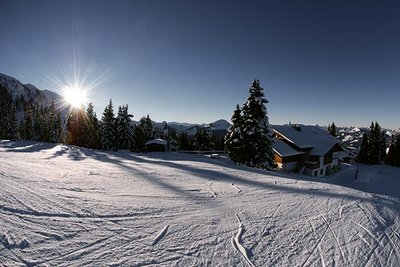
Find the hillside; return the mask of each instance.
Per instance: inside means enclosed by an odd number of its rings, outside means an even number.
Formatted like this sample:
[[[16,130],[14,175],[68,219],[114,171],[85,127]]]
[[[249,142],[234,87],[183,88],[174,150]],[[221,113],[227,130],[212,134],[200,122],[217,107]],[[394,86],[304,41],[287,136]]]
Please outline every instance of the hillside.
[[[18,97],[22,97],[28,104],[33,106],[35,104],[46,106],[49,106],[53,101],[61,107],[62,96],[54,92],[47,90],[41,90],[31,84],[23,84],[17,79],[4,74],[0,73],[0,84],[4,87],[10,92],[14,99]]]
[[[300,176],[296,177],[233,165],[226,158],[212,159],[204,155],[193,155],[174,153],[133,154],[128,152],[102,152],[68,146],[41,143],[0,141],[0,254],[0,262],[6,266],[141,266],[145,265],[164,266],[400,266],[400,199],[384,191],[379,195],[371,193],[377,184],[385,181],[393,188],[399,188],[394,179],[398,174],[398,169],[385,167],[371,172],[360,165],[360,173],[355,185],[364,191],[353,190],[354,168],[344,166],[340,175],[332,177],[333,185],[327,178],[320,181]]]

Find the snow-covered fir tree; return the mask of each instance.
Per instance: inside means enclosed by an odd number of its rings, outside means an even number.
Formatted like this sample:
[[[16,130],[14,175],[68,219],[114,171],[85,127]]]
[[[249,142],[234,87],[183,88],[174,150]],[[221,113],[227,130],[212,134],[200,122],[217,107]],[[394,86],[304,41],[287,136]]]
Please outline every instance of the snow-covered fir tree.
[[[240,164],[244,163],[243,155],[244,149],[244,141],[242,133],[243,122],[242,111],[239,105],[237,105],[233,115],[231,119],[232,124],[229,128],[227,133],[225,136],[225,150],[228,155],[233,162]]]
[[[6,139],[9,139],[13,141],[18,140],[19,138],[18,130],[17,113],[15,104],[13,104],[8,114],[7,122]]]
[[[99,122],[97,118],[97,116],[94,110],[94,107],[92,103],[89,103],[87,108],[86,111],[86,141],[86,145],[88,148],[97,149],[101,148],[100,127]]]
[[[0,139],[7,139],[16,140],[18,133],[18,125],[16,115],[16,111],[15,104],[11,95],[6,89],[0,86]]]
[[[386,143],[385,134],[377,122],[373,123],[372,121],[369,132],[363,134],[363,139],[361,144],[360,151],[357,158],[360,163],[370,164],[375,165],[380,163],[385,162],[386,154]]]
[[[33,132],[32,136],[33,140],[38,141],[43,141],[44,129],[43,116],[42,118],[41,112],[39,108],[35,108],[34,110],[33,119]]]
[[[49,142],[56,143],[60,141],[60,137],[62,132],[62,126],[61,115],[60,111],[56,110],[54,103],[53,101],[52,103],[49,110],[49,123],[48,121],[49,127]]]
[[[194,141],[193,146],[195,150],[202,151],[210,151],[214,149],[214,143],[213,143],[211,134],[206,128],[202,127],[198,127],[197,130],[197,131],[194,137]]]
[[[23,129],[22,138],[26,140],[32,140],[33,138],[33,114],[31,109],[30,108],[25,111],[25,115],[23,123]]]
[[[335,124],[334,122],[330,125],[328,125],[328,130],[327,128],[328,133],[335,137],[337,136],[337,129]]]
[[[271,131],[267,114],[267,110],[265,104],[269,102],[264,95],[263,89],[260,84],[259,80],[255,79],[252,83],[251,87],[249,89],[249,96],[243,106],[243,130],[244,150],[243,154],[244,158],[244,164],[249,166],[267,169],[273,169],[275,165],[274,162],[274,153],[272,147],[272,131]]]
[[[131,117],[132,119],[133,115],[128,113],[128,105],[122,105],[124,106],[119,106],[119,109],[118,114],[116,120],[117,131],[118,141],[118,148],[121,149],[130,149],[133,147],[134,137],[133,127]]]
[[[139,124],[134,127],[134,131],[135,143],[134,145],[137,150],[141,151],[145,151],[145,143],[153,138],[153,128],[154,130],[153,124],[148,114],[147,117],[142,117],[140,120]]]
[[[390,165],[395,166],[400,166],[400,135],[392,135],[388,151],[386,159],[386,164]]]
[[[112,101],[110,98],[109,104],[106,107],[103,113],[101,121],[101,140],[102,148],[106,150],[116,149],[116,145],[115,143],[116,137],[115,122],[114,111]]]

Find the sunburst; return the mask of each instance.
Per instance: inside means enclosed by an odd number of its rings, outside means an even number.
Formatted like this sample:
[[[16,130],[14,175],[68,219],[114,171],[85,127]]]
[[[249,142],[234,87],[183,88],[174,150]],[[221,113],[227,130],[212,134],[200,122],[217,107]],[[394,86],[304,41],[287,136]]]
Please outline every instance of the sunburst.
[[[74,108],[79,108],[88,103],[87,93],[85,89],[81,87],[77,86],[72,86],[74,87],[66,87],[62,90],[63,92],[63,96],[67,104],[68,104]]]

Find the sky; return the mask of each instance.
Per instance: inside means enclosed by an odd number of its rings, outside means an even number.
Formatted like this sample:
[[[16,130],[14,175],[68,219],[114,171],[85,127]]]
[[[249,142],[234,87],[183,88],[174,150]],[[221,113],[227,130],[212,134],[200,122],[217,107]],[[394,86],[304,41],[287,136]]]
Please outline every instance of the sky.
[[[148,114],[155,121],[174,121],[198,123],[207,123],[220,119],[230,119],[237,104],[242,105],[248,96],[248,90],[253,79],[260,79],[268,102],[267,107],[270,124],[297,123],[327,125],[333,122],[340,126],[369,126],[372,121],[378,121],[383,128],[400,128],[400,4],[395,1],[227,1],[142,0],[44,1],[0,0],[0,72],[16,78],[24,83],[31,83],[40,89],[58,92],[75,81],[89,91],[89,100],[93,102],[99,118],[111,98],[115,108],[126,103],[137,121]]]

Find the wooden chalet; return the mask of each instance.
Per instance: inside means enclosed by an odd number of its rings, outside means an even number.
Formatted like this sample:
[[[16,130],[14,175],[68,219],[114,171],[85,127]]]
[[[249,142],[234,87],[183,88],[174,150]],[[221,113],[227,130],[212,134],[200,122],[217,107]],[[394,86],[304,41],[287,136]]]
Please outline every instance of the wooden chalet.
[[[300,125],[296,124],[297,125],[288,124],[290,125],[275,125],[271,127],[273,128],[274,142],[273,149],[275,153],[275,161],[277,164],[278,168],[284,171],[298,171],[314,177],[328,175],[337,171],[339,166],[339,152],[343,150],[337,139],[329,134],[327,131],[317,126]]]

